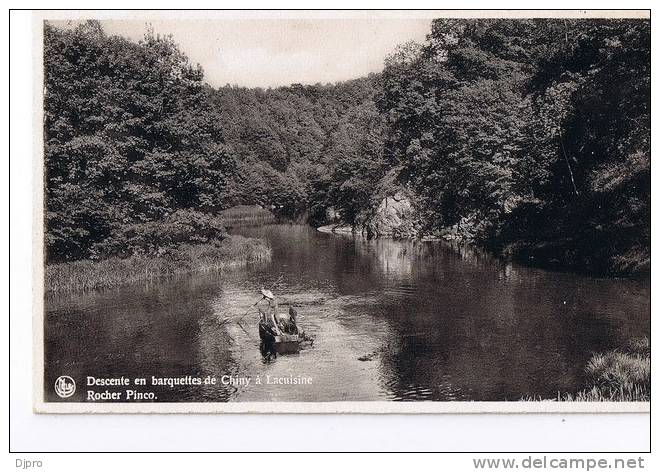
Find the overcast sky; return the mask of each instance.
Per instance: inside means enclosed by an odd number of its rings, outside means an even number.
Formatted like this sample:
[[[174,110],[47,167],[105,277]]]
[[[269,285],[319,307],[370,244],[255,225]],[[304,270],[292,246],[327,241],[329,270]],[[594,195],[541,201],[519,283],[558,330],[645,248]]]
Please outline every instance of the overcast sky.
[[[149,20],[156,33],[171,34],[193,63],[201,63],[205,72],[205,81],[214,86],[222,86],[228,83],[252,87],[258,86],[265,87],[300,83],[307,84],[335,82],[359,77],[382,70],[384,58],[399,44],[412,40],[423,41],[430,28],[430,19],[380,19],[279,19]],[[107,34],[118,34],[137,41],[142,38],[147,27],[146,21],[120,20],[101,20]]]

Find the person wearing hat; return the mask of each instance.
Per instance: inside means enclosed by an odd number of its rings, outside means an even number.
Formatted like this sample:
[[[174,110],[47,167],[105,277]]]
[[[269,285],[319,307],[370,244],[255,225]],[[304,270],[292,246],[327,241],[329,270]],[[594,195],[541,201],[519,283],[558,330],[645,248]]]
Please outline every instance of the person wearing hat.
[[[276,335],[281,335],[281,330],[278,323],[278,307],[273,292],[262,288],[261,291],[263,298],[257,305],[262,320],[264,320],[272,329]]]
[[[263,296],[262,300],[257,305],[262,319],[270,326],[272,326],[276,335],[279,335],[283,333],[290,334],[298,334],[297,319],[297,314],[294,308],[290,307],[288,315],[280,315],[277,302],[273,294],[270,290],[260,289]]]

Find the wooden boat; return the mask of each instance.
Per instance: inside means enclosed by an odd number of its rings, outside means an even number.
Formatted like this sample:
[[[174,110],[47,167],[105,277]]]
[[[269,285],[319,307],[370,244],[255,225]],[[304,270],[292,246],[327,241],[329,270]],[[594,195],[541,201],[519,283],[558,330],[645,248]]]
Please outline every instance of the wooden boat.
[[[260,339],[270,348],[279,354],[294,354],[299,353],[301,348],[300,344],[302,340],[299,334],[290,334],[282,333],[278,334],[274,333],[270,326],[263,321],[259,321],[259,331]]]

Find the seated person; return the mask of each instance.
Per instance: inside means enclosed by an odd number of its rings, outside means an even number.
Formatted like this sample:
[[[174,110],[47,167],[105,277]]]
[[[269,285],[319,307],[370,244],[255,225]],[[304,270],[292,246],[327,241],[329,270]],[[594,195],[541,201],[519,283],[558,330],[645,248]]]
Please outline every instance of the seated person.
[[[292,307],[289,308],[288,316],[284,315],[278,315],[278,324],[280,328],[284,333],[289,334],[298,334],[298,329],[296,321],[297,315],[296,310]]]

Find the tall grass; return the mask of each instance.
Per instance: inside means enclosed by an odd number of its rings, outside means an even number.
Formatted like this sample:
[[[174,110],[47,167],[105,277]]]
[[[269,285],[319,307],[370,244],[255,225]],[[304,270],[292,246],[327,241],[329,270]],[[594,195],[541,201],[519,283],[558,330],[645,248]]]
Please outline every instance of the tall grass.
[[[601,354],[595,354],[590,360],[586,368],[590,381],[590,386],[573,396],[569,394],[564,396],[566,401],[650,401],[651,376],[650,361],[650,343],[647,337],[631,341],[624,350],[616,350]]]
[[[147,281],[186,273],[219,271],[225,268],[270,259],[272,249],[263,240],[238,236],[231,236],[215,245],[211,244],[182,246],[175,251],[159,257],[135,256],[123,259],[115,257],[99,261],[85,260],[47,265],[45,269],[45,292],[62,292],[87,290],[110,287],[141,281]]]
[[[633,340],[623,349],[594,354],[585,368],[588,378],[587,387],[574,394],[566,393],[558,393],[556,400],[561,401],[650,401],[651,378],[650,359],[650,340],[646,337]],[[523,401],[540,401],[544,399],[537,397],[524,397]]]
[[[220,217],[222,224],[227,227],[238,227],[257,226],[267,224],[271,224],[276,222],[276,218],[273,213],[257,205],[238,205],[220,212]]]

